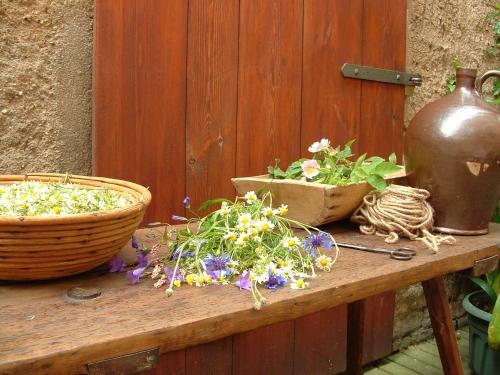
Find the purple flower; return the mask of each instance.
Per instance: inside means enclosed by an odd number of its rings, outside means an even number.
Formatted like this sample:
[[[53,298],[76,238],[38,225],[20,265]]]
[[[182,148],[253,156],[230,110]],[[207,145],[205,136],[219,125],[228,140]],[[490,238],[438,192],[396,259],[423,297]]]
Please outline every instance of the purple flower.
[[[183,203],[184,207],[189,209],[191,207],[190,204],[190,197],[188,196],[186,196],[183,201]]]
[[[142,268],[137,268],[133,270],[127,272],[127,276],[131,281],[132,284],[137,284],[139,281],[140,277],[146,268],[147,267],[140,267]]]
[[[268,280],[264,286],[268,289],[276,290],[279,286],[280,287],[284,285],[286,281],[284,277],[282,275],[272,274],[272,272],[269,272],[269,276]]]
[[[176,249],[172,255],[172,259],[175,261],[177,261],[177,259],[181,250],[181,248],[180,246],[176,248]],[[193,257],[195,253],[188,251],[187,252],[183,252],[181,256],[181,259],[184,260],[188,257]]]
[[[319,248],[323,248],[327,250],[331,250],[333,246],[332,236],[327,233],[323,232],[319,232],[317,233],[312,233],[307,236],[306,237],[303,243],[304,248],[310,252],[311,256],[316,257],[317,255],[317,251]]]
[[[118,256],[114,256],[109,262],[111,269],[108,271],[112,273],[117,272],[125,272],[126,270],[124,264],[124,263]]]
[[[241,289],[239,290],[251,290],[250,272],[245,270],[239,280],[235,282],[235,285]]]
[[[132,236],[132,239],[131,244],[134,249],[138,250],[139,248],[139,243],[135,236]]]
[[[165,283],[166,284],[170,283],[174,275],[172,269],[165,265],[164,270],[166,276]],[[179,268],[176,273],[175,279],[180,281],[183,282],[184,282],[184,278],[180,272]]]
[[[233,261],[227,254],[223,253],[221,255],[215,256],[211,254],[206,257],[203,262],[207,271],[210,271],[220,275],[222,270],[228,275],[232,275],[233,269],[227,265],[233,263]]]
[[[181,221],[186,221],[189,220],[185,217],[180,216],[176,215],[172,215],[172,220],[174,221],[178,221],[183,222]]]
[[[137,251],[136,254],[137,266],[138,268],[147,267],[149,264],[148,254],[141,251]]]

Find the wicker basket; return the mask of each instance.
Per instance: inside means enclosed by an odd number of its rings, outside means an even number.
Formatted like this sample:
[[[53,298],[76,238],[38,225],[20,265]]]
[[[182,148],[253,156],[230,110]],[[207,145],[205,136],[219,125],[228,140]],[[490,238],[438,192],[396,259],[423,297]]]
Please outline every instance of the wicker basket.
[[[70,176],[70,182],[86,188],[104,187],[110,190],[128,193],[137,199],[137,203],[127,207],[111,210],[85,214],[79,214],[55,217],[24,217],[0,216],[0,280],[38,280],[55,278],[72,275],[87,271],[111,259],[127,243],[142,220],[146,209],[151,200],[151,194],[145,187],[129,182],[106,178],[82,176]],[[45,182],[62,180],[63,174],[31,174],[29,175],[8,175],[0,176],[0,185],[30,180]]]

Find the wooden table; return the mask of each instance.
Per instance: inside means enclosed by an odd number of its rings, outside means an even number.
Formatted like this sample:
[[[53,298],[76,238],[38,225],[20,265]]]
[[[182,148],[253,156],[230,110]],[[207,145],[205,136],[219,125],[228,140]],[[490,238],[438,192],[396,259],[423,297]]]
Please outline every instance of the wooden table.
[[[265,368],[267,373],[300,373],[293,365],[297,355],[307,359],[308,344],[291,350],[283,339],[288,333],[290,320],[348,303],[348,334],[347,367],[350,374],[360,374],[363,340],[363,315],[367,314],[364,299],[369,296],[422,282],[445,374],[463,374],[442,275],[474,267],[480,260],[500,255],[500,225],[492,224],[489,235],[470,237],[458,237],[455,246],[443,246],[437,255],[415,242],[404,241],[397,245],[415,248],[419,254],[411,261],[396,261],[382,255],[343,249],[333,271],[312,280],[308,289],[298,291],[287,288],[265,293],[270,303],[259,311],[254,311],[251,297],[233,286],[201,288],[183,287],[167,299],[163,290],[152,289],[150,280],[131,287],[123,274],[109,274],[101,269],[79,276],[58,281],[38,283],[5,283],[0,286],[0,374],[110,374],[152,369],[148,374],[210,373],[215,374],[234,373],[247,374],[250,368]],[[338,240],[369,245],[387,246],[381,238],[361,235],[353,229],[332,230]],[[248,350],[259,345],[270,352],[274,359],[268,362],[257,356],[245,364],[239,361],[238,350]],[[67,291],[76,285],[90,291],[97,287],[103,294],[96,299],[80,300],[67,297]],[[249,339],[241,333],[272,325],[275,329]],[[186,348],[190,348],[190,371],[186,370]],[[126,248],[121,252],[130,255],[132,249]],[[329,371],[316,368],[316,374]],[[213,343],[207,351],[204,343]],[[163,354],[157,367],[158,353]],[[321,324],[314,334],[321,334]]]

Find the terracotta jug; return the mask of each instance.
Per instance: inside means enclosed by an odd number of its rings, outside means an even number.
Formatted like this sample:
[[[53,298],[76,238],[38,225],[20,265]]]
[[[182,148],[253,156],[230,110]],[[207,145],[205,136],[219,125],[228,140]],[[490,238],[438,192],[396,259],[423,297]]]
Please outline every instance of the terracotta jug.
[[[493,70],[486,73],[476,81],[476,69],[456,69],[457,82],[456,89],[450,94],[427,105],[417,113],[410,123],[405,135],[404,160],[410,186],[427,189],[431,193],[430,202],[435,211],[434,224],[436,230],[446,233],[464,235],[476,235],[488,233],[488,226],[500,195],[500,112],[483,101],[480,96],[480,90],[485,80],[494,76],[500,77],[500,71]]]

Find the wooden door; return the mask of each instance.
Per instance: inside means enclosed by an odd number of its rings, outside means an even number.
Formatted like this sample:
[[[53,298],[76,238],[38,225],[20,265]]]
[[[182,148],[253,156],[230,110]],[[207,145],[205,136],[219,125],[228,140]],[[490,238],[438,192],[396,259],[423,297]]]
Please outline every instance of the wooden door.
[[[345,62],[405,70],[406,0],[96,0],[94,34],[94,95],[93,174],[130,180],[149,187],[154,197],[146,221],[169,220],[172,214],[184,214],[182,199],[189,194],[195,207],[207,199],[218,197],[234,198],[230,177],[265,173],[267,166],[279,157],[284,165],[307,153],[307,147],[314,141],[326,136],[336,145],[356,137],[355,151],[386,156],[394,151],[401,157],[402,151],[404,88],[400,86],[343,78],[339,69]],[[391,350],[392,320],[386,318],[394,312],[394,294],[370,300],[383,319],[372,316],[365,326],[372,339],[366,342],[371,358],[379,357]]]

